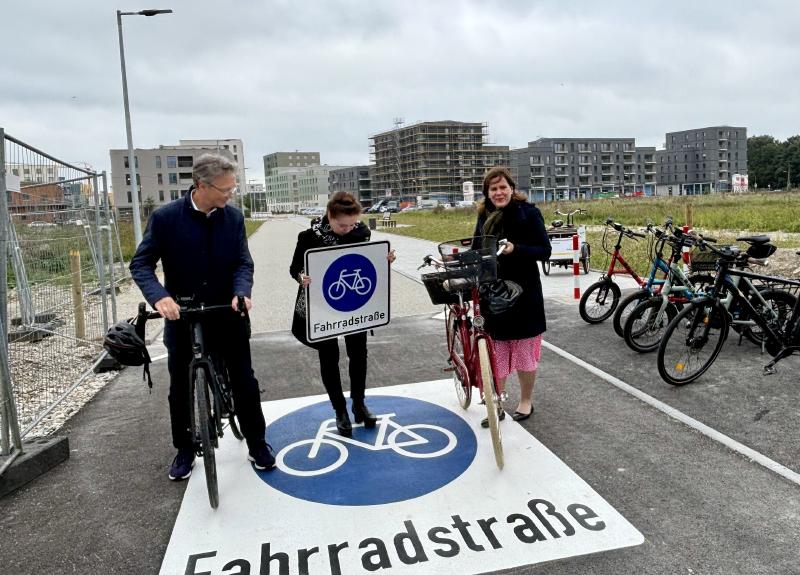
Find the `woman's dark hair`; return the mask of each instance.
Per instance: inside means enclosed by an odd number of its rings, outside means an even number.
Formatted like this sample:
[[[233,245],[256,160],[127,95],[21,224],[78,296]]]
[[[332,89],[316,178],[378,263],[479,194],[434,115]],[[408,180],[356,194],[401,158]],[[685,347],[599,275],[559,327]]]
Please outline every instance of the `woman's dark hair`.
[[[513,190],[511,198],[511,201],[523,202],[527,201],[527,196],[516,190],[516,184],[507,168],[500,166],[489,169],[486,173],[483,180],[483,189],[484,201],[479,204],[477,213],[481,214],[487,211],[494,211],[494,206],[488,196],[488,193],[491,182],[502,176]]]
[[[362,211],[362,206],[352,194],[344,191],[333,193],[327,205],[327,211],[329,218],[335,218],[342,215],[350,216],[355,215],[360,215]]]

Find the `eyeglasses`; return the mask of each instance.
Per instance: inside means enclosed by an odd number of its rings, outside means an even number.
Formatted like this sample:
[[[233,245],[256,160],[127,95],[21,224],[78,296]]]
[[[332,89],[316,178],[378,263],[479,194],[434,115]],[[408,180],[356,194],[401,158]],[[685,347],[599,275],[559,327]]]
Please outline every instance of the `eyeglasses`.
[[[222,189],[209,182],[202,182],[209,186],[215,189],[221,193],[225,195],[234,195],[238,190],[238,186],[234,186],[234,187],[227,190]]]

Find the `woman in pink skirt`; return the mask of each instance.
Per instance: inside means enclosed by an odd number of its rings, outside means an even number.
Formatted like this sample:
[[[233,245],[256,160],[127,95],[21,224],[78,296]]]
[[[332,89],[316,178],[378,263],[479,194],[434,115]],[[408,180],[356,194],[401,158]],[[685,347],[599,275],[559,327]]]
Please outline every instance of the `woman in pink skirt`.
[[[501,314],[486,316],[486,328],[493,338],[496,376],[503,385],[510,374],[516,371],[520,382],[520,401],[512,417],[516,422],[528,419],[534,410],[532,397],[541,349],[542,335],[546,330],[543,296],[537,262],[550,259],[551,248],[541,212],[520,193],[507,169],[497,166],[489,170],[483,180],[484,201],[479,207],[475,236],[488,235],[509,241],[498,259],[498,275],[501,279],[513,281],[522,287],[522,293],[511,309]],[[506,415],[501,411],[501,420]],[[484,427],[489,425],[484,419]]]

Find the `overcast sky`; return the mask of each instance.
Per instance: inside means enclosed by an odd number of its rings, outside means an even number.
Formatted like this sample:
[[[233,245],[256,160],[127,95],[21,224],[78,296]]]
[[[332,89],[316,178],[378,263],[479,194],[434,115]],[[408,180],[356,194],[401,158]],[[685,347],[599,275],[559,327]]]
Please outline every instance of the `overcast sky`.
[[[487,121],[491,143],[520,147],[538,137],[635,137],[638,145],[662,146],[665,132],[721,124],[747,126],[749,135],[769,134],[782,139],[800,132],[800,2],[793,0],[758,1],[544,1],[354,0],[350,1],[192,0],[129,0],[124,4],[100,0],[4,0],[0,6],[0,35],[4,47],[0,65],[0,125],[10,134],[69,162],[85,161],[98,170],[109,169],[109,149],[126,147],[115,10],[134,11],[149,8],[172,8],[174,15],[123,17],[134,145],[145,149],[195,138],[240,138],[244,141],[248,179],[263,177],[263,154],[297,149],[320,152],[323,163],[339,166],[369,162],[369,136],[391,128],[395,116],[411,123],[436,120]]]

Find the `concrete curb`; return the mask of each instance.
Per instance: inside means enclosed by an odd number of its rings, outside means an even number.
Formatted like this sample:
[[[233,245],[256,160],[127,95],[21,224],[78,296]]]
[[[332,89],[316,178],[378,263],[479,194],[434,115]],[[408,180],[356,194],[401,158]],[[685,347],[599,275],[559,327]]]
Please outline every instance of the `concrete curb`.
[[[52,436],[45,438],[36,438],[23,441],[23,452],[11,465],[0,478],[0,499],[35,479],[69,458],[69,444],[67,436]],[[1,463],[4,458],[0,458]]]

